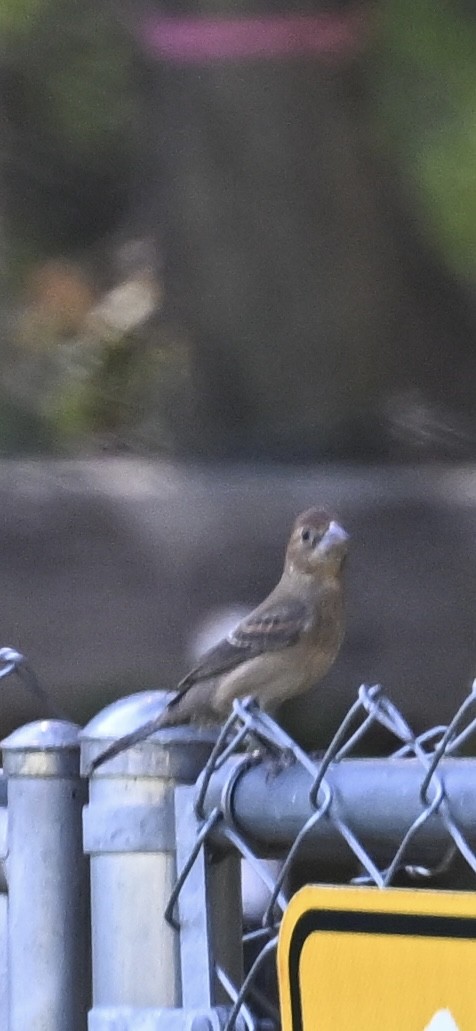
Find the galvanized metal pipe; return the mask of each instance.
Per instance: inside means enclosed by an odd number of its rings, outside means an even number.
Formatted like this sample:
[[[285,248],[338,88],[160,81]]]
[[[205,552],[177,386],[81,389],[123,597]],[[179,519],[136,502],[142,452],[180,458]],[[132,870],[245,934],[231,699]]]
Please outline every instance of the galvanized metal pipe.
[[[228,1004],[230,1000],[215,974],[215,963],[219,966],[234,985],[239,987],[243,979],[243,969],[241,883],[241,863],[238,853],[232,853],[210,862],[209,848],[202,848],[199,853],[182,887],[177,902],[180,927],[180,950],[182,981],[182,1007],[189,1011],[211,1011],[215,1006]],[[196,791],[194,786],[177,788],[175,801],[177,850],[177,872],[179,876],[186,865],[197,841],[200,825],[194,810]]]
[[[176,851],[175,792],[177,784],[192,784],[203,767],[215,741],[216,734],[191,728],[172,728],[158,733],[96,769],[90,781],[90,802],[84,813],[84,848],[91,858],[92,955],[93,959],[93,1007],[89,1016],[89,1031],[136,1026],[135,1020],[147,1021],[140,1026],[154,1027],[163,1020],[163,1009],[182,1006],[182,991],[179,935],[163,917],[177,874]],[[113,704],[93,719],[82,733],[82,769],[87,772],[93,759],[112,741],[159,714],[165,703],[164,692],[153,691],[137,694]]]
[[[3,741],[4,769],[8,779],[7,875],[8,887],[8,1031],[85,1031],[90,991],[88,948],[88,865],[82,853],[81,814],[87,786],[79,780],[78,726],[67,722],[52,720],[32,723],[16,731]]]
[[[8,1011],[8,903],[6,873],[6,861],[8,854],[8,847],[7,830],[8,826],[7,805],[7,779],[2,771],[0,774],[0,1028],[8,1029],[9,1016]]]
[[[347,869],[354,860],[348,846],[337,828],[335,817],[352,830],[372,857],[382,866],[391,860],[409,828],[425,808],[420,796],[425,773],[421,763],[413,759],[376,759],[345,760],[329,767],[325,775],[332,791],[332,802],[328,813],[313,825],[303,842],[300,854],[323,864]],[[298,762],[278,773],[263,764],[246,769],[233,780],[239,758],[233,756],[211,777],[204,803],[204,812],[207,816],[226,797],[226,806],[232,822],[258,855],[281,855],[291,846],[300,830],[314,812],[309,797],[312,780],[309,774]],[[451,814],[472,848],[476,850],[476,759],[444,758],[438,765],[436,775],[443,783]],[[441,812],[434,812],[421,826],[405,854],[406,863],[433,864],[442,857],[450,839]],[[213,832],[215,844],[228,847],[219,824]],[[428,791],[429,801],[434,797],[435,789],[431,784]]]
[[[8,897],[6,893],[0,893],[0,1026],[6,1030],[9,1028],[9,1008],[8,1001],[9,997],[8,986]]]

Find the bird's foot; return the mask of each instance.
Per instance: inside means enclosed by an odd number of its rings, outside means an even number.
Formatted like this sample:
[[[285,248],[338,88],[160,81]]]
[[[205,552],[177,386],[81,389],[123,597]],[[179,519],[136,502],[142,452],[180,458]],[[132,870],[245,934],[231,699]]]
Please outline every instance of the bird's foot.
[[[263,754],[266,767],[266,781],[273,780],[281,773],[290,768],[296,761],[296,757],[291,748],[282,748],[271,756],[268,749]]]

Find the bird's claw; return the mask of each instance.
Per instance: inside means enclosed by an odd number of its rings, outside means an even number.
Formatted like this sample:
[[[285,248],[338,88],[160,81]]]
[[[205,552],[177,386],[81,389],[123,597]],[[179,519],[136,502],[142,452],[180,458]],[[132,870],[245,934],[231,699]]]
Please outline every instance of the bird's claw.
[[[265,753],[266,759],[266,781],[273,780],[281,773],[290,768],[296,761],[296,756],[291,748],[282,748],[270,757],[269,753]]]

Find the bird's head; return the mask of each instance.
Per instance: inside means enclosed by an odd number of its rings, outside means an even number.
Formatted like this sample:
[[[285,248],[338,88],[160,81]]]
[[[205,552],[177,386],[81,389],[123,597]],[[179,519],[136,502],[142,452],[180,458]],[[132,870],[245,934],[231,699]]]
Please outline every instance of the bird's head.
[[[324,576],[337,576],[341,570],[348,547],[349,536],[337,520],[333,519],[324,509],[312,508],[298,516],[294,524],[286,553],[285,568],[290,572],[294,571],[304,574],[312,575],[318,573]]]

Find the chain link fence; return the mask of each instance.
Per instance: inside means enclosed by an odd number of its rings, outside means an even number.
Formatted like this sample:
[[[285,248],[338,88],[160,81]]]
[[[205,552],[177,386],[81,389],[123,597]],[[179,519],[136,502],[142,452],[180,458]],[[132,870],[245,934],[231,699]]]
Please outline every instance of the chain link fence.
[[[468,758],[476,733],[476,682],[450,723],[417,734],[379,686],[362,686],[324,755],[310,756],[250,699],[235,702],[232,713],[218,735],[204,728],[168,728],[100,766],[89,780],[89,805],[71,801],[71,779],[84,787],[91,763],[112,739],[135,729],[165,704],[164,692],[144,692],[107,707],[80,733],[83,780],[79,778],[78,728],[59,720],[43,721],[16,732],[3,743],[8,800],[8,826],[3,851],[7,893],[15,895],[16,847],[10,824],[18,828],[14,785],[33,791],[31,805],[38,807],[38,790],[48,793],[48,824],[52,786],[62,781],[61,812],[56,794],[56,821],[77,828],[82,816],[78,841],[71,839],[59,858],[59,836],[40,825],[58,869],[56,880],[30,885],[14,926],[6,920],[8,962],[0,975],[8,980],[8,1014],[2,1024],[9,1031],[40,1026],[32,1009],[26,1018],[15,987],[15,934],[30,946],[29,982],[38,982],[37,960],[22,922],[46,921],[53,902],[58,923],[58,883],[61,887],[60,905],[68,908],[78,892],[90,898],[91,916],[78,911],[73,922],[65,923],[50,956],[51,963],[61,955],[62,974],[53,981],[49,1009],[29,994],[50,1031],[86,1029],[86,1007],[89,1031],[182,1031],[225,1031],[279,1027],[274,958],[281,919],[301,860],[315,877],[333,883],[371,884],[381,889],[409,881],[422,888],[445,875],[449,883],[462,857],[471,875],[476,873],[476,760]],[[239,874],[243,860],[265,887],[260,917],[244,923]],[[86,959],[74,1019],[58,1006],[57,995],[65,990],[61,978],[79,979],[78,947]],[[362,758],[368,736],[379,725],[395,738],[395,747],[387,758]],[[31,687],[31,673],[19,653],[2,649],[0,677],[18,672]],[[84,879],[84,855],[90,855],[90,888]],[[87,968],[92,972],[93,989],[90,995]],[[75,942],[65,949],[64,937]]]
[[[394,884],[402,874],[421,887],[450,870],[459,853],[476,875],[476,808],[467,804],[476,767],[474,760],[458,758],[476,734],[476,682],[448,726],[439,725],[417,736],[397,707],[385,695],[380,685],[362,687],[322,758],[309,757],[270,717],[262,713],[252,700],[236,703],[198,782],[195,808],[199,821],[198,837],[173,891],[166,910],[167,918],[172,919],[173,909],[197,855],[205,843],[230,842],[252,866],[269,892],[260,927],[245,935],[242,943],[260,942],[258,953],[241,986],[228,986],[233,1005],[225,1031],[231,1031],[247,997],[251,999],[262,968],[276,948],[281,914],[288,901],[283,889],[295,861],[304,854],[318,872],[320,860],[327,866],[333,859],[337,883],[345,883],[345,872],[352,864],[360,869],[346,881],[384,888]],[[365,739],[376,724],[391,732],[399,745],[386,759],[351,759],[357,750],[361,756]],[[283,855],[279,873],[272,878],[269,864],[261,857],[272,847]],[[237,758],[237,753],[248,739],[256,742],[257,750]],[[272,1025],[280,1026],[276,1013]],[[253,777],[251,767],[261,768]]]

